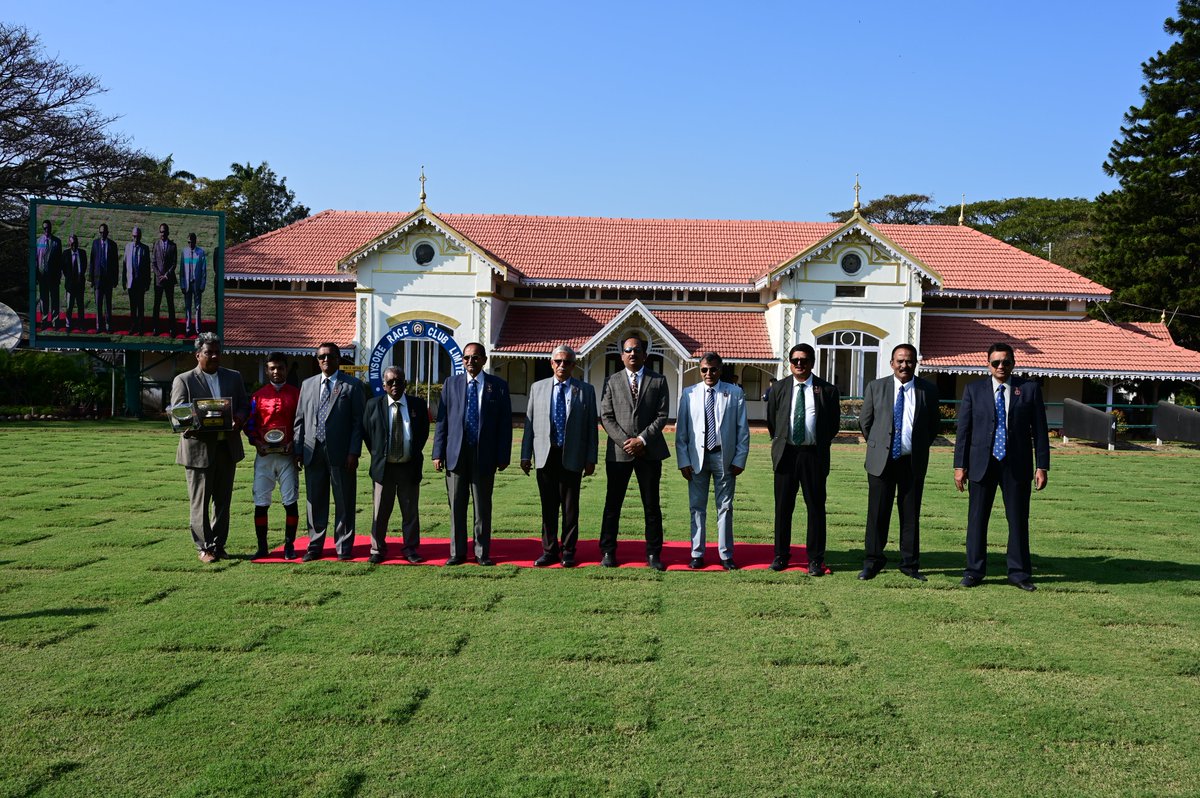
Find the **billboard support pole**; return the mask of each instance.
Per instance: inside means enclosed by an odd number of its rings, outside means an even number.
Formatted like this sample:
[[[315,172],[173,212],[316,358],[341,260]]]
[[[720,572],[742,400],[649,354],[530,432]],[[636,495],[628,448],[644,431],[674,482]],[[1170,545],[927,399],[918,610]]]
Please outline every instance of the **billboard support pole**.
[[[140,351],[129,350],[125,351],[125,415],[142,418],[141,393],[140,389],[142,368],[142,357]]]

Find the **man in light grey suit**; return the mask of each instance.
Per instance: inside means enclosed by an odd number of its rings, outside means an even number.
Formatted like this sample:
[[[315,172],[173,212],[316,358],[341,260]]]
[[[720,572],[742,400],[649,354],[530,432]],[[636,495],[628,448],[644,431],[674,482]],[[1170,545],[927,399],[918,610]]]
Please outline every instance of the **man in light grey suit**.
[[[521,468],[527,476],[536,460],[537,466],[537,482],[541,501],[543,554],[533,563],[538,567],[547,567],[561,558],[562,567],[573,567],[579,532],[579,500],[582,477],[593,475],[598,458],[598,409],[593,385],[571,377],[577,355],[571,347],[563,345],[555,348],[551,358],[553,376],[534,383],[530,389],[521,448]],[[561,548],[558,532],[558,520],[560,508],[562,512]]]
[[[865,466],[868,476],[869,495],[865,539],[864,567],[857,577],[861,580],[873,579],[887,563],[883,551],[887,542],[893,499],[899,509],[901,572],[917,581],[927,581],[919,570],[919,523],[922,494],[929,460],[929,449],[939,430],[940,422],[938,393],[935,384],[914,375],[917,362],[917,350],[911,344],[901,343],[893,349],[890,363],[894,375],[871,381],[866,387],[859,422],[867,443]]]
[[[647,343],[636,336],[627,336],[622,343],[622,358],[625,368],[613,374],[607,381],[601,403],[601,418],[608,437],[606,452],[606,472],[608,483],[600,536],[601,566],[617,567],[616,551],[621,509],[631,476],[636,473],[644,510],[647,565],[656,570],[666,570],[660,559],[663,537],[660,491],[662,461],[670,456],[663,434],[669,411],[669,390],[665,376],[646,368]]]
[[[331,487],[335,506],[334,542],[338,560],[350,560],[355,536],[355,510],[357,487],[357,469],[362,447],[362,425],[366,394],[360,380],[340,371],[340,350],[336,343],[326,342],[316,349],[320,373],[303,381],[294,426],[294,447],[298,463],[304,466],[309,540],[307,550],[302,559],[306,562],[322,558],[329,519],[329,502]]]
[[[709,351],[700,360],[701,382],[684,390],[678,408],[675,444],[678,466],[684,479],[688,481],[692,552],[689,569],[704,568],[706,513],[710,480],[715,488],[715,504],[717,511],[718,546],[721,565],[727,570],[736,570],[737,566],[733,558],[733,502],[736,478],[745,469],[749,451],[749,428],[744,394],[740,386],[720,381],[723,365],[720,355]]]
[[[221,340],[215,333],[205,333],[195,340],[197,368],[174,377],[171,394],[171,406],[208,398],[228,398],[232,400],[233,429],[224,431],[207,430],[183,432],[177,450],[176,463],[185,467],[190,500],[190,531],[202,562],[209,563],[226,556],[225,547],[229,529],[231,501],[237,463],[244,458],[240,429],[249,413],[249,401],[239,372],[219,367],[222,345]]]

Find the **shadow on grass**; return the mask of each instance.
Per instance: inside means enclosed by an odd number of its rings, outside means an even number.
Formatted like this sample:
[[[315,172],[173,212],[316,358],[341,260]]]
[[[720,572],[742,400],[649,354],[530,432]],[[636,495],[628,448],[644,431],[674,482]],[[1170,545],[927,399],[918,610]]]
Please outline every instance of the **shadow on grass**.
[[[63,608],[45,609],[21,613],[0,615],[0,622],[43,617],[66,617],[83,616],[100,613],[105,613],[109,609],[102,607],[69,607]]]
[[[1035,552],[1033,556],[1035,582],[1039,584],[1092,584],[1107,585],[1173,582],[1195,582],[1200,589],[1200,565],[1182,563],[1166,560],[1146,560],[1100,556],[1062,557],[1040,556]],[[965,552],[921,552],[921,570],[928,575],[937,574],[961,576],[965,565]],[[988,556],[988,578],[1004,578],[1008,571],[1004,554],[996,553]],[[862,550],[846,551],[842,561],[861,561]],[[899,556],[896,552],[894,558],[889,555],[888,570],[897,570],[899,565]]]

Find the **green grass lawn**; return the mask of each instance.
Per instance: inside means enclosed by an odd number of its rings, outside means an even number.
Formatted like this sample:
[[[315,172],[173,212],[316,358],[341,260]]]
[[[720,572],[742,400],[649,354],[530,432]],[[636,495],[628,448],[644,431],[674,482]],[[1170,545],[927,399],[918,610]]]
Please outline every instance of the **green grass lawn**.
[[[0,796],[763,795],[767,796],[1200,795],[1200,452],[1056,450],[1048,491],[1034,496],[1032,519],[1036,594],[1005,585],[1003,521],[996,513],[989,581],[975,590],[960,589],[967,498],[952,489],[950,448],[935,448],[925,499],[922,585],[890,568],[872,583],[859,582],[866,495],[862,444],[836,444],[830,486],[829,578],[813,580],[799,572],[657,573],[646,570],[393,567],[326,561],[296,566],[198,562],[188,534],[184,478],[164,423],[107,423],[0,426],[0,664],[7,679],[0,707]],[[772,509],[768,438],[754,434],[749,468],[737,486],[736,527],[739,541],[771,541]],[[535,482],[514,465],[497,479],[497,534],[533,537],[539,525]],[[253,548],[249,460],[239,470],[230,551],[246,557]],[[666,468],[663,492],[667,539],[686,540],[686,489],[673,467]],[[447,537],[447,501],[440,476],[426,481],[421,502],[425,536]],[[605,483],[602,473],[584,482],[583,535],[597,537]],[[624,560],[640,554],[640,506],[632,486],[623,521]],[[369,531],[370,483],[360,470],[359,532]],[[282,539],[282,510],[272,513],[272,545]]]

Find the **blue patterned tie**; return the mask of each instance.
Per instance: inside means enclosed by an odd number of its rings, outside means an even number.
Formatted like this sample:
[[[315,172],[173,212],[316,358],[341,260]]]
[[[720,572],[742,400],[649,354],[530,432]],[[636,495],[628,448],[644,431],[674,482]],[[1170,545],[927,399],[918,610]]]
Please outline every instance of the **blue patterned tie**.
[[[705,422],[706,426],[705,445],[705,450],[711,450],[717,448],[717,428],[715,410],[715,390],[711,387],[707,389],[707,396],[705,404]]]
[[[564,381],[559,384],[559,389],[557,401],[553,408],[553,421],[555,437],[555,445],[562,449],[565,443],[566,405],[567,399],[566,395],[567,381]]]
[[[1006,454],[1007,432],[1007,420],[1005,404],[1005,385],[997,387],[995,416],[996,422],[993,450],[993,456],[998,460],[1003,460]]]
[[[466,414],[467,443],[471,446],[477,445],[479,432],[478,381],[471,378],[468,388]]]
[[[326,377],[323,381],[317,415],[317,422],[316,437],[317,441],[322,442],[325,440],[325,424],[328,413],[328,407],[331,395],[331,380]]]
[[[903,386],[898,388],[895,403],[893,409],[893,437],[891,449],[891,458],[895,460],[901,457],[903,430],[904,408],[904,396],[906,392]]]

